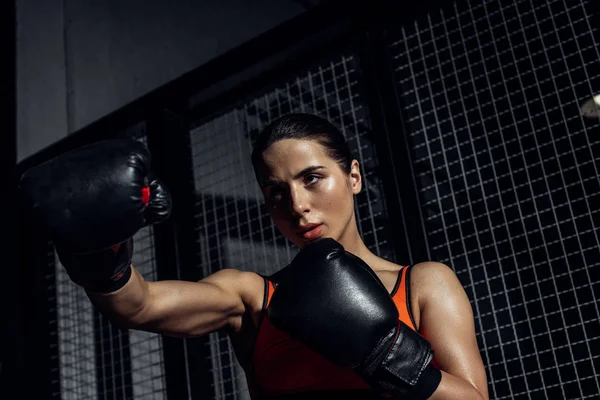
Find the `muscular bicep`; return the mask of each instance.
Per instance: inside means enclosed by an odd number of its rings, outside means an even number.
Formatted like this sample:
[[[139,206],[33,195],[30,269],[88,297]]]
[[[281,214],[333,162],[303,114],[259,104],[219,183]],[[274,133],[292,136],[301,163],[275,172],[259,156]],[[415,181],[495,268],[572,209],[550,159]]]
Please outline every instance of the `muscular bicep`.
[[[256,274],[234,270],[222,270],[197,282],[179,281],[161,281],[148,283],[148,305],[140,315],[138,328],[172,336],[193,337],[225,329],[235,329],[237,323],[248,307],[252,305],[254,292],[262,294],[263,279]]]
[[[471,384],[487,399],[487,378],[476,338],[473,311],[469,300],[460,282],[452,270],[444,264],[438,263],[423,263],[414,267],[411,276],[413,282],[418,282],[420,313],[420,324],[419,331],[431,344],[434,351],[434,364],[443,371],[465,380]]]

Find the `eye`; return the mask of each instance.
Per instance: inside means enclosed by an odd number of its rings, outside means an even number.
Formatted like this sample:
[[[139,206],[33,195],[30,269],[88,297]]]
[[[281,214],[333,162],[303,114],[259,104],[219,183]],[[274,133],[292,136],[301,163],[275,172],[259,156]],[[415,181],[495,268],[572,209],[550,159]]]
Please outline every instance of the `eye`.
[[[269,192],[268,197],[270,201],[275,202],[280,201],[283,197],[285,193],[284,194],[284,189],[279,187],[273,187]]]
[[[317,183],[321,178],[321,176],[313,174],[309,174],[304,177],[304,180],[305,184],[310,185]]]

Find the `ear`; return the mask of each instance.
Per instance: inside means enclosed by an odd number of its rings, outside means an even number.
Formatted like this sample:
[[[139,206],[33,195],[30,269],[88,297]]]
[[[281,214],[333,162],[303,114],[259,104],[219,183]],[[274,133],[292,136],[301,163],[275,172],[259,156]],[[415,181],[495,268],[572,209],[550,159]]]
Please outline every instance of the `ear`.
[[[360,171],[359,164],[357,160],[353,160],[351,164],[351,170],[349,176],[349,181],[353,194],[357,194],[361,192],[362,186],[362,179]]]

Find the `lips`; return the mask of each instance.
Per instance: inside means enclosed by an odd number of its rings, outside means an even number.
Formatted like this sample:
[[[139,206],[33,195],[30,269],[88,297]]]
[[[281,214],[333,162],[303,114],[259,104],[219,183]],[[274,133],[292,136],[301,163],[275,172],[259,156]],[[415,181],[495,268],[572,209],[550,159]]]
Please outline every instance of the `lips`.
[[[304,226],[300,232],[298,232],[298,235],[307,240],[312,240],[316,239],[322,235],[323,228],[323,224],[310,224],[305,226]]]

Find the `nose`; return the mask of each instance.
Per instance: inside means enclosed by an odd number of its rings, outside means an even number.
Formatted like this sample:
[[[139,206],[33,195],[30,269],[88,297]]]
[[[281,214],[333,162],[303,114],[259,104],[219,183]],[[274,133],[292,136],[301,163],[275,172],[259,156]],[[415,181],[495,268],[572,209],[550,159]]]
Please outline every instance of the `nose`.
[[[294,216],[300,217],[310,211],[309,201],[309,197],[307,191],[300,187],[294,186],[290,188],[290,194],[289,199],[290,203],[289,206],[291,211]]]

